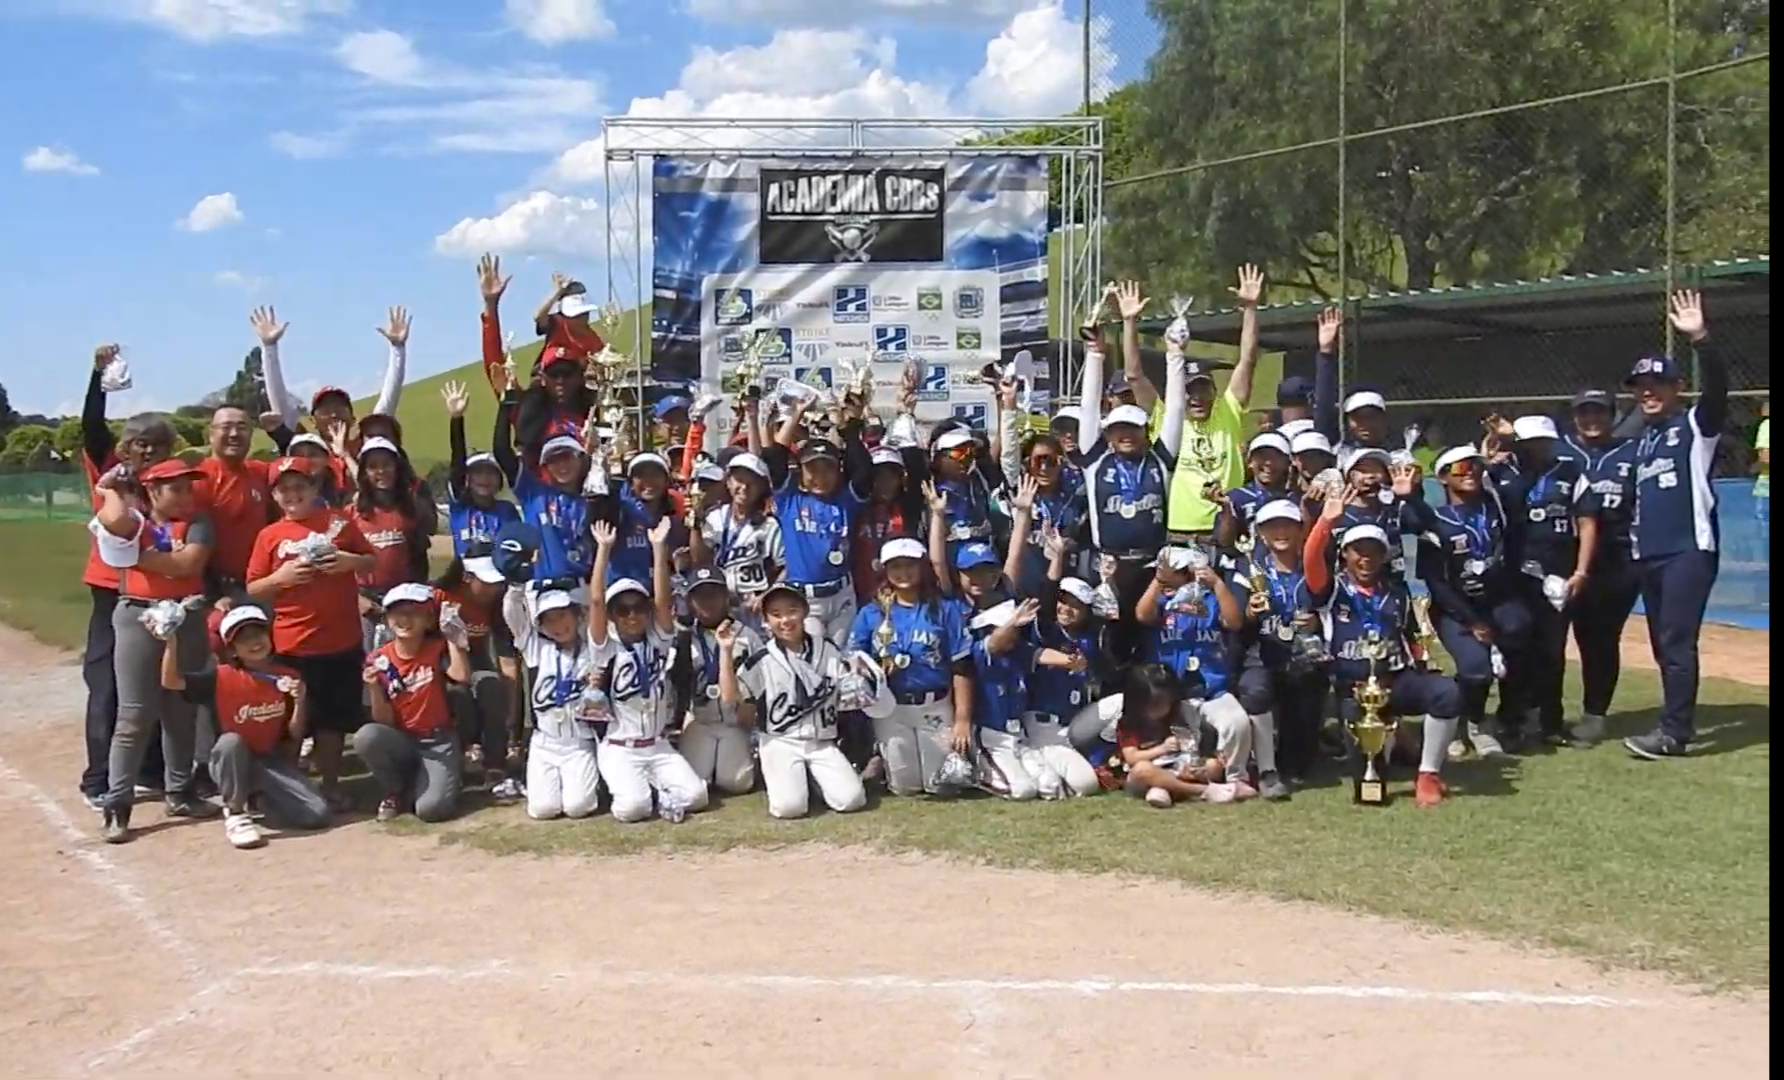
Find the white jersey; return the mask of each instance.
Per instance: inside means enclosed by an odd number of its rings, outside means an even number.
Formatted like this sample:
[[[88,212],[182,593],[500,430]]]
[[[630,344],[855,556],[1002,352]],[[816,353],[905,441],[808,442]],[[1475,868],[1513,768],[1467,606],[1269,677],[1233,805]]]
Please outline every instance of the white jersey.
[[[573,646],[567,648],[539,634],[523,587],[515,587],[504,598],[503,613],[521,660],[529,672],[530,699],[537,729],[558,739],[592,739],[596,737],[595,726],[577,719],[583,695],[595,673],[594,649],[583,635],[578,634]]]
[[[593,660],[598,670],[605,669],[607,673],[606,689],[613,713],[607,732],[607,739],[632,740],[660,737],[672,720],[673,696],[667,677],[674,653],[674,639],[653,625],[642,641],[627,646],[610,627],[607,639],[593,644]]]
[[[779,643],[771,641],[750,657],[740,675],[741,695],[756,705],[759,726],[769,735],[801,739],[834,739],[836,735],[840,679],[847,671],[847,661],[832,643],[824,637],[808,634],[804,649],[789,654]]]
[[[708,512],[702,523],[702,539],[713,555],[714,565],[725,573],[729,587],[735,597],[763,592],[768,587],[772,568],[786,565],[780,525],[774,517],[766,517],[759,521],[736,522],[731,506],[720,506]]]
[[[713,631],[697,625],[689,631],[692,666],[692,707],[697,719],[704,721],[716,721],[718,716],[720,646]],[[737,637],[732,646],[734,661],[740,677],[746,662],[764,647],[764,638],[752,628],[738,623]]]

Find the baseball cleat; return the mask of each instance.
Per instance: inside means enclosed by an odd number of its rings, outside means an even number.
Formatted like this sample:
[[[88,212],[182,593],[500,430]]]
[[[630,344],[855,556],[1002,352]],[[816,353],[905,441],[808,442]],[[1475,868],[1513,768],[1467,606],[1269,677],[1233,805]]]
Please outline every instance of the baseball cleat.
[[[1442,804],[1447,794],[1447,790],[1437,773],[1420,771],[1415,782],[1415,804],[1421,808],[1432,808]]]
[[[1646,735],[1636,736],[1624,739],[1623,744],[1627,751],[1634,756],[1645,760],[1656,761],[1666,758],[1684,756],[1686,752],[1685,746],[1663,732],[1656,731]]]

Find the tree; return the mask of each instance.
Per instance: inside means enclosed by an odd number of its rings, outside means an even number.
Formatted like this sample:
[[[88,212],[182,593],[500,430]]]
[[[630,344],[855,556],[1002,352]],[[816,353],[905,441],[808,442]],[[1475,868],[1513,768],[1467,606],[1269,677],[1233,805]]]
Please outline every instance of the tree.
[[[255,345],[245,356],[242,365],[228,386],[208,395],[200,401],[198,407],[206,417],[217,408],[227,405],[242,409],[255,418],[268,409],[264,389],[263,362],[261,348]]]
[[[25,467],[48,451],[44,449],[53,446],[54,431],[45,426],[32,424],[16,427],[7,436],[4,448],[0,450],[0,464],[16,468]]]
[[[9,395],[4,385],[0,383],[0,437],[3,437],[19,425],[21,418],[11,405]]]
[[[63,460],[74,461],[80,453],[83,445],[83,434],[81,420],[77,417],[69,417],[61,420],[54,430],[50,443],[53,450]]]

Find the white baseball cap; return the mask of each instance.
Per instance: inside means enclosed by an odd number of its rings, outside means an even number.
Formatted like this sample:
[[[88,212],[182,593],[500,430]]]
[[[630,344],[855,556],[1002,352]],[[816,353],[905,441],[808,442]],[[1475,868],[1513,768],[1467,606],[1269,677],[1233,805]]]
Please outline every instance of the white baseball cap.
[[[726,475],[725,469],[713,462],[704,462],[696,467],[693,476],[694,480],[704,483],[722,483]]]
[[[1310,419],[1297,419],[1299,420],[1286,421],[1277,427],[1277,432],[1285,438],[1291,440],[1304,432],[1312,432],[1315,427],[1315,422]]]
[[[269,624],[269,620],[264,610],[252,605],[241,605],[232,607],[220,622],[219,634],[226,643],[245,624],[255,622],[265,625]]]
[[[293,437],[287,445],[286,453],[290,454],[295,448],[301,445],[311,445],[326,453],[330,452],[327,443],[318,435],[310,433],[301,433]]]
[[[1296,455],[1306,452],[1317,451],[1329,454],[1333,454],[1333,448],[1328,438],[1322,433],[1310,430],[1305,430],[1294,435],[1291,444],[1292,453]]]
[[[1484,460],[1482,453],[1472,443],[1449,448],[1437,457],[1433,466],[1433,473],[1440,475],[1455,464],[1465,460]]]
[[[732,457],[725,467],[727,471],[741,469],[765,479],[769,479],[769,471],[765,462],[758,456],[752,453],[744,452]]]
[[[436,595],[432,587],[421,583],[411,582],[398,585],[385,592],[380,605],[387,610],[400,603],[432,604],[436,600]]]
[[[571,294],[563,298],[559,304],[559,314],[567,318],[596,312],[596,306],[589,300],[585,294]]]
[[[1255,524],[1260,525],[1275,521],[1291,521],[1298,524],[1304,522],[1304,515],[1299,505],[1289,499],[1278,499],[1267,503],[1258,510],[1255,519]]]
[[[1018,607],[1017,602],[1013,599],[1008,599],[990,608],[976,613],[970,621],[970,626],[975,629],[994,629],[1006,625],[1015,617]]]
[[[633,592],[649,597],[649,591],[644,584],[633,578],[621,578],[608,585],[604,594],[606,604],[611,605],[620,597]]]
[[[1144,429],[1149,426],[1150,418],[1148,413],[1136,405],[1121,405],[1114,409],[1102,420],[1101,427],[1105,430],[1110,427],[1119,424],[1130,424]]]
[[[905,458],[899,449],[890,446],[882,445],[873,449],[870,456],[872,465],[891,465],[902,469],[905,468]]]
[[[489,556],[466,558],[463,563],[463,569],[481,582],[488,584],[500,584],[505,580],[503,574],[496,568],[493,558]]]
[[[879,561],[883,565],[897,559],[923,559],[927,557],[927,550],[921,542],[913,538],[901,537],[888,540],[883,544],[879,554]]]
[[[1346,454],[1342,463],[1342,471],[1347,473],[1366,460],[1378,460],[1385,465],[1391,465],[1392,461],[1389,453],[1385,450],[1373,447],[1355,447]]]
[[[1166,546],[1161,550],[1156,558],[1147,564],[1150,567],[1157,567],[1161,563],[1173,569],[1182,570],[1189,568],[1193,559],[1189,548],[1178,546]]]
[[[1255,436],[1249,444],[1247,452],[1248,457],[1262,449],[1273,449],[1287,456],[1292,455],[1291,445],[1287,438],[1277,432],[1264,432]]]
[[[486,452],[479,452],[470,455],[465,459],[464,466],[467,471],[480,466],[487,466],[494,469],[500,474],[501,466],[492,453]]]
[[[1557,428],[1553,420],[1546,416],[1529,415],[1518,417],[1513,424],[1514,437],[1520,441],[1543,439],[1555,439],[1559,437]]]
[[[1371,540],[1381,543],[1384,547],[1388,545],[1388,538],[1386,533],[1381,527],[1371,524],[1363,524],[1353,526],[1345,530],[1341,537],[1340,548],[1348,547],[1354,544]]]
[[[535,622],[550,611],[560,609],[570,609],[576,607],[575,599],[567,590],[553,589],[536,595],[533,599],[533,615]]]
[[[956,427],[943,432],[934,443],[934,450],[947,450],[973,443],[971,432],[964,428]]]
[[[1374,391],[1360,391],[1350,395],[1344,400],[1342,408],[1343,413],[1348,414],[1366,408],[1378,408],[1386,410],[1387,404],[1382,394]]]
[[[1086,606],[1093,606],[1095,599],[1095,590],[1088,582],[1076,577],[1067,577],[1060,582],[1059,589],[1061,593]]]
[[[358,450],[357,460],[363,462],[368,455],[375,451],[386,451],[395,456],[400,456],[400,452],[397,446],[388,439],[376,436],[365,439]]]
[[[632,456],[627,462],[627,475],[631,474],[642,466],[655,465],[668,472],[669,468],[667,460],[659,454],[649,451],[643,451]]]
[[[573,453],[579,456],[587,455],[583,445],[576,437],[561,435],[552,438],[545,442],[541,449],[539,456],[541,463],[563,453]]]

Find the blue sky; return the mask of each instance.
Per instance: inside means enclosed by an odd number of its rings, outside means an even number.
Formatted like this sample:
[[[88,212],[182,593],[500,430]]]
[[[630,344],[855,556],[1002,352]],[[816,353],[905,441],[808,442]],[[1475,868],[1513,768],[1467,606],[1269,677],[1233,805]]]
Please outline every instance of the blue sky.
[[[504,311],[521,327],[557,268],[606,291],[602,117],[1022,117],[1056,115],[1076,106],[1081,82],[1079,0],[305,0],[10,0],[0,7],[0,90],[14,107],[0,112],[0,233],[0,380],[21,412],[75,409],[93,344],[123,342],[138,386],[113,404],[113,413],[183,405],[226,383],[253,342],[246,314],[268,302],[292,325],[284,347],[288,377],[300,391],[328,383],[371,392],[382,368],[383,342],[374,332],[389,304],[406,304],[414,316],[411,377],[462,364],[476,356],[475,255],[495,249],[515,278]],[[1140,0],[1097,0],[1095,78],[1100,89],[1133,77],[1148,39]],[[756,146],[771,136],[747,129],[728,138]]]

